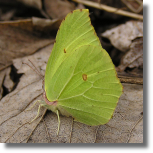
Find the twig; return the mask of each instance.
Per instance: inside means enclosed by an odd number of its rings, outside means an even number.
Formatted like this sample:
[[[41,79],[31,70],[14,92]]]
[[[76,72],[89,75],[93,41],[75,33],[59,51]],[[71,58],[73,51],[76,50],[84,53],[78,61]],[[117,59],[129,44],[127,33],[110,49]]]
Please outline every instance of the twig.
[[[126,77],[118,76],[121,82],[124,83],[138,84],[143,85],[143,78],[138,78],[130,77]]]
[[[79,3],[92,7],[99,9],[104,10],[108,12],[117,14],[133,18],[141,20],[143,20],[143,16],[138,14],[133,13],[126,11],[120,10],[117,8],[111,7],[106,5],[100,4],[94,2],[82,0],[72,0],[75,2]]]

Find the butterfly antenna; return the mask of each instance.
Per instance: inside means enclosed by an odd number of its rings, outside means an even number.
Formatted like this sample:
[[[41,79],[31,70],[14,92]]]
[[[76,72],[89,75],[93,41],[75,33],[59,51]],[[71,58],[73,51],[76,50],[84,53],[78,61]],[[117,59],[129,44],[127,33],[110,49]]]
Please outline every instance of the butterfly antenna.
[[[28,59],[31,64],[32,64],[35,69],[34,69],[36,73],[41,77],[42,81],[42,88],[44,91],[44,77],[36,67],[30,59]],[[38,72],[36,72],[36,71],[37,71]]]
[[[37,70],[37,71],[41,77],[43,81],[44,79],[43,80],[44,77],[36,67],[30,59],[28,59],[33,66],[34,66],[35,70]]]
[[[32,63],[32,61],[28,59],[33,66],[33,67],[28,64],[28,63],[21,62],[24,64],[28,65],[33,70],[41,77],[42,80],[44,80],[44,78],[43,75],[40,73],[40,71],[36,68],[36,66]],[[33,68],[33,67],[35,67]],[[35,68],[35,69],[34,69]]]

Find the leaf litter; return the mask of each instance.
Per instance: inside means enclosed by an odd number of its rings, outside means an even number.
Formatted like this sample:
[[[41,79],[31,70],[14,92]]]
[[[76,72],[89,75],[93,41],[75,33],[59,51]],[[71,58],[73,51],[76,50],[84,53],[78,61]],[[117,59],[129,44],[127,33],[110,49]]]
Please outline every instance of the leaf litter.
[[[42,90],[42,81],[40,77],[33,70],[23,63],[28,62],[29,58],[44,76],[46,64],[52,49],[53,45],[48,46],[43,48],[38,52],[30,56],[20,58],[13,60],[13,64],[16,68],[18,73],[23,74],[20,79],[19,83],[14,91],[3,97],[0,103],[0,142],[15,143],[77,143],[127,143],[125,142],[134,143],[143,143],[143,122],[142,115],[140,114],[143,110],[143,85],[129,84],[123,83],[124,89],[123,94],[120,99],[118,105],[116,109],[113,118],[106,125],[96,126],[90,126],[77,122],[73,121],[71,117],[68,118],[60,115],[61,125],[58,137],[57,132],[58,122],[56,114],[52,113],[51,111],[47,111],[47,113],[45,108],[41,108],[39,116],[36,120],[31,123],[28,123],[36,116],[39,104],[37,104],[30,110],[28,110],[33,104],[36,100],[42,99],[43,88]]]
[[[19,20],[17,21],[1,23],[0,40],[1,47],[0,52],[4,53],[4,51],[9,52],[5,58],[0,57],[0,85],[1,93],[0,97],[2,98],[0,102],[0,142],[17,143],[92,143],[143,143],[143,85],[132,84],[126,83],[122,83],[124,87],[124,90],[114,114],[110,122],[105,125],[92,127],[75,121],[71,118],[60,116],[61,122],[61,126],[58,137],[57,134],[56,136],[58,123],[56,114],[43,108],[41,108],[39,116],[36,120],[30,123],[32,119],[36,116],[38,108],[38,102],[31,110],[27,110],[35,103],[36,99],[42,99],[42,81],[38,75],[26,65],[21,63],[25,62],[28,63],[29,58],[44,76],[45,73],[46,65],[53,45],[48,45],[53,40],[42,37],[42,33],[47,35],[52,31],[57,29],[61,21],[57,19],[54,20],[37,18],[33,17],[32,19]],[[122,51],[130,51],[130,47],[131,43],[135,41],[136,38],[143,37],[143,24],[138,21],[130,21],[127,23],[120,26],[116,32],[113,32],[114,36],[119,33],[119,39],[111,40],[115,47]],[[44,6],[45,11],[43,11],[41,1],[33,0],[32,3],[26,4],[27,2],[23,0],[26,6],[35,7],[43,17],[49,18],[51,15],[47,7]],[[12,64],[13,59],[13,67],[17,68],[17,73],[21,76],[17,86],[13,85],[13,83],[10,77],[10,67],[7,67]],[[15,15],[18,10],[8,9],[9,11],[5,13],[2,13],[4,20],[15,19],[21,19]],[[121,42],[123,34],[127,32],[124,26],[130,27],[133,26],[133,28],[129,28],[128,34],[130,34],[132,29],[136,30],[133,35],[128,35],[133,39],[123,36],[126,40],[126,45]],[[135,60],[132,64],[128,64],[131,67],[140,66],[144,62]],[[3,91],[4,90],[3,85],[4,85],[8,88],[10,93],[4,96]],[[124,56],[122,60],[128,60],[129,56],[133,56],[132,52],[126,55],[128,56]],[[53,18],[58,18],[62,14],[58,12],[52,12],[55,13]],[[123,69],[124,70],[128,63],[126,61],[122,63]],[[66,4],[66,10],[70,10],[74,8]],[[36,31],[41,32],[40,37],[34,32]],[[11,81],[12,83],[8,86],[7,81]],[[52,3],[47,0],[43,3]],[[133,47],[131,50],[134,50],[135,44],[133,43]],[[64,10],[61,4],[60,10]],[[23,41],[20,40],[20,34],[23,39]],[[9,42],[7,38],[11,35]],[[48,11],[48,15],[44,13]],[[109,38],[113,38],[111,34]],[[15,52],[19,50],[19,54]],[[6,59],[8,54],[10,57]],[[56,8],[58,5],[56,2]],[[16,38],[16,43],[14,39],[14,38]]]

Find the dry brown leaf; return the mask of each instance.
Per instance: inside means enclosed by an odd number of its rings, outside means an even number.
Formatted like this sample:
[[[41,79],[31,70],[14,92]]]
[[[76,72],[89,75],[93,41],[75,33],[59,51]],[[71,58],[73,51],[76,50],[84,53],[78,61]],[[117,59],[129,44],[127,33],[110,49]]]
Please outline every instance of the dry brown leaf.
[[[21,6],[22,8],[21,4],[26,6],[31,7],[38,9],[41,9],[42,8],[42,4],[41,0],[17,0],[11,1],[13,0],[9,0],[3,1],[5,0],[0,0],[0,4],[6,6],[7,5],[12,7],[13,8],[14,7],[15,9],[15,6]]]
[[[130,48],[130,44],[131,46],[132,40],[133,40],[138,37],[143,37],[143,22],[137,21],[129,21],[124,24],[122,24],[112,29],[108,30],[103,33],[102,34],[101,36],[109,39],[114,47],[118,49],[123,52],[125,52],[129,50]]]
[[[137,0],[133,1],[125,0],[121,0],[126,6],[129,10],[135,13],[140,13],[141,12],[142,14],[143,8],[143,0],[135,1]]]
[[[44,0],[44,5],[45,9],[49,16],[53,19],[63,19],[67,14],[75,9],[75,6],[73,5],[74,4],[67,1],[57,0],[58,1],[52,0]]]
[[[15,15],[16,11],[15,9],[12,9],[7,12],[3,13],[2,12],[0,8],[0,21],[6,21],[11,20],[11,18]]]
[[[42,1],[40,0],[17,0],[18,2],[22,2],[21,3],[30,7],[36,8],[40,10],[42,9]]]
[[[143,37],[139,37],[141,38],[138,38],[132,41],[132,43],[131,43],[129,51],[123,56],[121,60],[121,64],[118,66],[118,70],[121,71],[126,70],[124,69],[128,67],[130,68],[139,67],[143,67]]]
[[[29,58],[41,72],[43,75],[45,72],[45,67],[51,51],[52,45],[51,45],[32,55],[28,57],[21,58],[14,60],[14,65],[17,69],[19,73],[23,73],[23,74],[17,87],[14,91],[2,98],[0,102],[0,142],[20,143],[27,143],[25,142],[34,143],[74,143],[120,143],[124,143],[128,142],[135,143],[143,143],[143,122],[141,113],[143,110],[143,85],[127,84],[123,84],[124,88],[124,92],[119,101],[117,108],[113,117],[108,124],[99,126],[93,126],[93,127],[77,122],[73,121],[71,117],[68,118],[60,115],[61,125],[58,137],[57,132],[58,123],[57,116],[50,111],[47,111],[47,113],[44,117],[40,123],[40,121],[44,114],[46,110],[42,107],[41,110],[40,117],[36,120],[30,124],[28,123],[36,116],[38,108],[38,104],[28,111],[28,109],[32,106],[36,99],[42,99],[42,81],[38,75],[31,69],[26,65],[21,63],[27,61],[27,63]]]
[[[8,67],[6,72],[3,85],[4,85],[4,87],[9,91],[7,92],[11,92],[12,91],[15,84],[14,83],[10,77],[11,69],[11,67]]]
[[[33,28],[35,31],[39,31],[44,33],[48,35],[51,35],[52,31],[53,32],[55,33],[58,29],[60,25],[62,20],[56,19],[52,20],[48,19],[44,19],[35,17],[32,17],[32,22]]]
[[[43,25],[38,24],[38,19],[33,18],[35,19],[22,20],[10,22],[1,22],[0,25],[0,56],[0,70],[1,70],[7,67],[11,64],[12,64],[12,60],[18,57],[22,57],[33,53],[37,51],[39,49],[53,42],[53,38],[52,40],[51,37],[44,37],[41,35],[42,31],[45,32],[44,28],[45,29],[50,33],[52,29],[54,31],[59,26],[60,22],[56,20],[57,21],[50,21],[49,23],[48,19]],[[34,29],[37,30],[39,29],[39,33],[36,34],[36,30],[35,32]],[[40,23],[40,18],[39,21]],[[47,22],[48,24],[45,23]]]
[[[36,127],[40,121],[46,110],[43,108],[41,109],[39,118],[30,124],[29,124],[36,115],[37,113],[38,108],[38,104],[33,108],[30,110],[28,110],[33,104],[37,99],[42,99],[42,81],[38,75],[30,68],[26,65],[21,62],[26,62],[29,58],[36,65],[38,69],[40,68],[44,74],[45,61],[46,62],[47,62],[48,56],[51,50],[52,46],[48,47],[50,48],[47,48],[47,53],[44,48],[43,52],[39,52],[35,54],[32,56],[21,58],[14,60],[14,66],[18,69],[18,73],[24,73],[20,79],[20,81],[17,87],[14,91],[2,98],[1,102],[0,103],[0,136],[0,142],[8,142],[13,143],[26,142],[29,138],[33,131]]]
[[[2,98],[3,92],[3,87],[2,87],[4,80],[5,77],[7,72],[8,72],[10,68],[7,68],[1,71],[0,72],[0,100]]]

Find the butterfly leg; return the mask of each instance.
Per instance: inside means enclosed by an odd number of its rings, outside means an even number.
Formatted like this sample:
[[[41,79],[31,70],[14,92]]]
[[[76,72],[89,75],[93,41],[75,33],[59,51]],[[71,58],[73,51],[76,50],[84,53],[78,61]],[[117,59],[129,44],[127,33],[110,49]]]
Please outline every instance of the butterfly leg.
[[[37,114],[35,118],[29,123],[31,123],[35,120],[36,120],[39,115],[40,111],[40,108],[45,105],[41,104],[40,104],[38,108]]]
[[[28,110],[27,108],[27,111],[31,110],[36,104],[37,103],[41,100],[37,100]]]
[[[60,125],[60,121],[59,112],[57,109],[56,113],[58,118],[58,125],[57,136],[59,133]]]
[[[41,103],[38,108],[37,114],[35,118],[31,121],[29,122],[32,123],[39,115],[40,110],[41,106]]]

